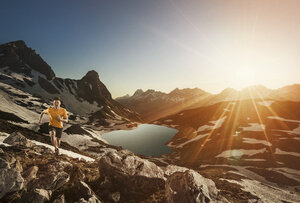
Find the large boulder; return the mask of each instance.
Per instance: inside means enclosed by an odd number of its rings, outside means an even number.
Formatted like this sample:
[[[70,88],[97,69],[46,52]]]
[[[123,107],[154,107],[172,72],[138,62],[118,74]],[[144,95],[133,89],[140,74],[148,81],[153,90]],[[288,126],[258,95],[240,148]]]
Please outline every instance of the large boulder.
[[[3,142],[7,144],[9,144],[13,146],[26,147],[33,147],[35,144],[30,141],[19,132],[14,132],[6,138]]]
[[[197,203],[218,202],[227,202],[227,200],[223,198],[218,195],[218,191],[213,181],[209,179],[205,178],[195,171],[193,170],[187,170],[183,172],[182,171],[171,174],[168,178],[166,182],[166,194],[167,202],[193,202]]]
[[[100,174],[111,179],[109,180],[105,179],[105,189],[112,191],[120,190],[121,198],[116,201],[125,201],[122,198],[138,197],[140,195],[145,198],[155,194],[156,195],[162,192],[164,193],[164,197],[163,201],[174,202],[195,202],[200,203],[205,202],[226,202],[227,200],[220,196],[214,182],[211,180],[203,177],[195,171],[187,168],[173,165],[168,165],[164,167],[160,167],[148,160],[140,158],[127,150],[105,150],[98,162],[99,166]],[[110,181],[110,185],[106,183]]]
[[[126,150],[122,150],[120,151],[109,151],[106,155],[101,157],[99,161],[99,167],[100,173],[110,178],[112,183],[115,188],[120,188],[127,191],[126,192],[127,195],[132,192],[139,192],[147,194],[151,194],[156,191],[160,189],[164,188],[165,180],[164,173],[162,169],[153,163],[149,161],[136,156],[133,153]]]
[[[60,188],[70,180],[70,177],[66,172],[62,171],[58,171],[57,173],[53,173],[43,177],[38,180],[36,187],[48,190],[54,191]]]
[[[18,162],[14,159],[11,161],[6,160],[5,157],[0,157],[0,200],[5,194],[18,191],[22,189],[24,185],[24,180],[21,175],[21,170],[20,165],[15,162]]]

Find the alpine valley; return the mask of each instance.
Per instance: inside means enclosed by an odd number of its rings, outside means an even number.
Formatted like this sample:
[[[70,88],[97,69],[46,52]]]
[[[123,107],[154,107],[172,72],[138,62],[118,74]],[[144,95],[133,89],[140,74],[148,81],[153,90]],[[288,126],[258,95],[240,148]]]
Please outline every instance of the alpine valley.
[[[0,45],[0,202],[300,202],[300,85],[296,84],[273,90],[262,86],[252,86],[239,91],[228,88],[218,94],[212,94],[198,88],[181,90],[177,88],[168,93],[151,90],[144,91],[139,89],[131,96],[126,96],[113,99],[110,92],[100,80],[98,72],[91,70],[79,80],[57,77],[52,68],[33,49],[28,47],[25,42],[20,40]],[[146,123],[174,128],[179,131],[166,144],[173,152],[159,157],[136,154],[119,146],[113,146],[101,137],[103,133],[119,130],[130,130]],[[48,131],[47,117],[41,126],[37,125],[40,113],[51,105],[51,100],[57,96],[61,98],[63,107],[68,110],[69,122],[64,126],[60,154],[55,157]]]

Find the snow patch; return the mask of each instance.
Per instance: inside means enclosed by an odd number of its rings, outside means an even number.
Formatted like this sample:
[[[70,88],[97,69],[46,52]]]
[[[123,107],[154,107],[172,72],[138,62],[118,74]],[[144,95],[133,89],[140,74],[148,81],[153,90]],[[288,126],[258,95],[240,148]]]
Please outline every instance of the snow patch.
[[[198,135],[191,139],[181,144],[176,146],[177,148],[181,148],[185,145],[191,142],[193,142],[201,139],[209,135],[211,133],[208,133],[204,134]]]
[[[240,127],[244,130],[242,131],[263,131],[265,130],[265,126],[264,124],[254,123],[249,123],[250,126],[246,127]]]
[[[197,132],[200,132],[206,130],[211,130],[216,129],[221,127],[225,120],[226,120],[227,116],[223,116],[225,117],[219,119],[215,121],[208,121],[213,124],[214,124],[213,126],[209,125],[205,125],[201,126],[197,129]]]
[[[227,158],[233,157],[235,158],[239,158],[244,155],[246,155],[250,156],[256,154],[265,152],[267,150],[264,148],[262,149],[258,149],[258,150],[256,149],[252,150],[238,149],[228,150],[224,151],[220,154],[216,156],[216,158],[220,157]]]
[[[4,132],[0,132],[0,145],[9,146],[11,145],[4,143],[3,142],[10,134]]]
[[[249,161],[268,161],[265,159],[244,159],[242,160]]]
[[[296,156],[300,157],[300,153],[294,152],[289,152],[281,150],[277,148],[276,147],[275,154],[285,155],[289,155]]]
[[[228,108],[224,108],[224,111],[229,112],[230,110]]]
[[[112,114],[114,115],[116,119],[122,120],[122,117],[114,112],[115,111],[111,110]]]
[[[293,122],[300,123],[300,120],[295,120],[287,119],[280,117],[273,116],[269,116],[266,118],[272,119],[281,120],[282,121]]]
[[[273,145],[269,142],[264,140],[259,140],[251,138],[243,138],[244,142],[243,140],[243,143],[256,144],[262,144],[267,146],[271,146]]]
[[[300,134],[300,124],[299,126],[291,131],[285,130],[275,130],[273,131],[277,131],[284,132],[290,134]]]
[[[73,158],[83,159],[89,162],[92,162],[96,160],[87,156],[82,155],[68,150],[63,149],[59,148],[61,149],[59,150],[61,154],[64,154]],[[50,145],[43,143],[33,140],[30,140],[37,145],[44,146],[54,151],[54,147]]]
[[[241,181],[239,181],[228,179],[222,179],[232,183],[234,183],[243,186],[242,190],[249,192],[255,196],[256,196],[260,198],[262,202],[267,202],[282,203],[283,201],[290,202],[295,202],[299,200],[299,195],[294,193],[290,193],[289,191],[281,189],[276,187],[263,184],[262,185],[259,181],[246,179],[241,179]]]
[[[269,107],[271,104],[275,102],[276,101],[269,100],[265,100],[267,101],[256,102],[260,105]]]
[[[239,131],[235,131],[235,134],[233,136],[237,137],[241,132]]]
[[[99,144],[90,140],[92,140],[92,138],[86,135],[74,134],[63,134],[61,141],[62,141],[66,142],[72,146],[73,146],[77,148],[84,149],[88,147],[89,146],[96,146]]]
[[[6,93],[1,90],[0,91],[0,95],[1,95],[0,99],[1,107],[0,105],[0,110],[6,112],[11,113],[30,123],[34,123],[38,121],[39,115],[38,113],[28,110],[28,108],[23,107],[14,103],[14,102],[7,93]],[[3,86],[7,88],[8,87],[10,86],[6,85],[2,84],[4,83],[0,83],[1,88]],[[10,91],[14,89],[9,89]],[[16,93],[16,91],[12,91],[15,93]],[[22,95],[24,95],[23,93]]]

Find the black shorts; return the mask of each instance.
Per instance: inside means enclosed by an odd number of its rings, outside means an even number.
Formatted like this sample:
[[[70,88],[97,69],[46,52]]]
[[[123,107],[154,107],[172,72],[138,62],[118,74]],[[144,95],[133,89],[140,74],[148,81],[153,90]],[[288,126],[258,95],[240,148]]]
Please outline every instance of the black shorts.
[[[61,138],[62,134],[63,128],[59,128],[49,125],[49,133],[51,131],[55,131],[55,135],[57,138]]]

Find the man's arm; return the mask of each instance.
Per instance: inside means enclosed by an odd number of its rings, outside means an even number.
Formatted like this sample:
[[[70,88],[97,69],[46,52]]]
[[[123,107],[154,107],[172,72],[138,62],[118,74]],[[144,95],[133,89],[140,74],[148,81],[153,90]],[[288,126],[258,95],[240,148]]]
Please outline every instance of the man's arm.
[[[57,119],[60,121],[66,123],[68,122],[68,116],[66,111],[64,111],[63,117],[60,117],[58,114]]]
[[[48,113],[50,111],[47,109],[41,112],[38,124],[41,125],[41,122],[43,115]]]
[[[57,118],[59,121],[67,123],[68,121],[68,116],[64,117],[66,118],[61,118],[58,114]]]
[[[38,124],[41,125],[41,121],[43,116],[45,113],[43,111],[40,115],[39,121]]]

